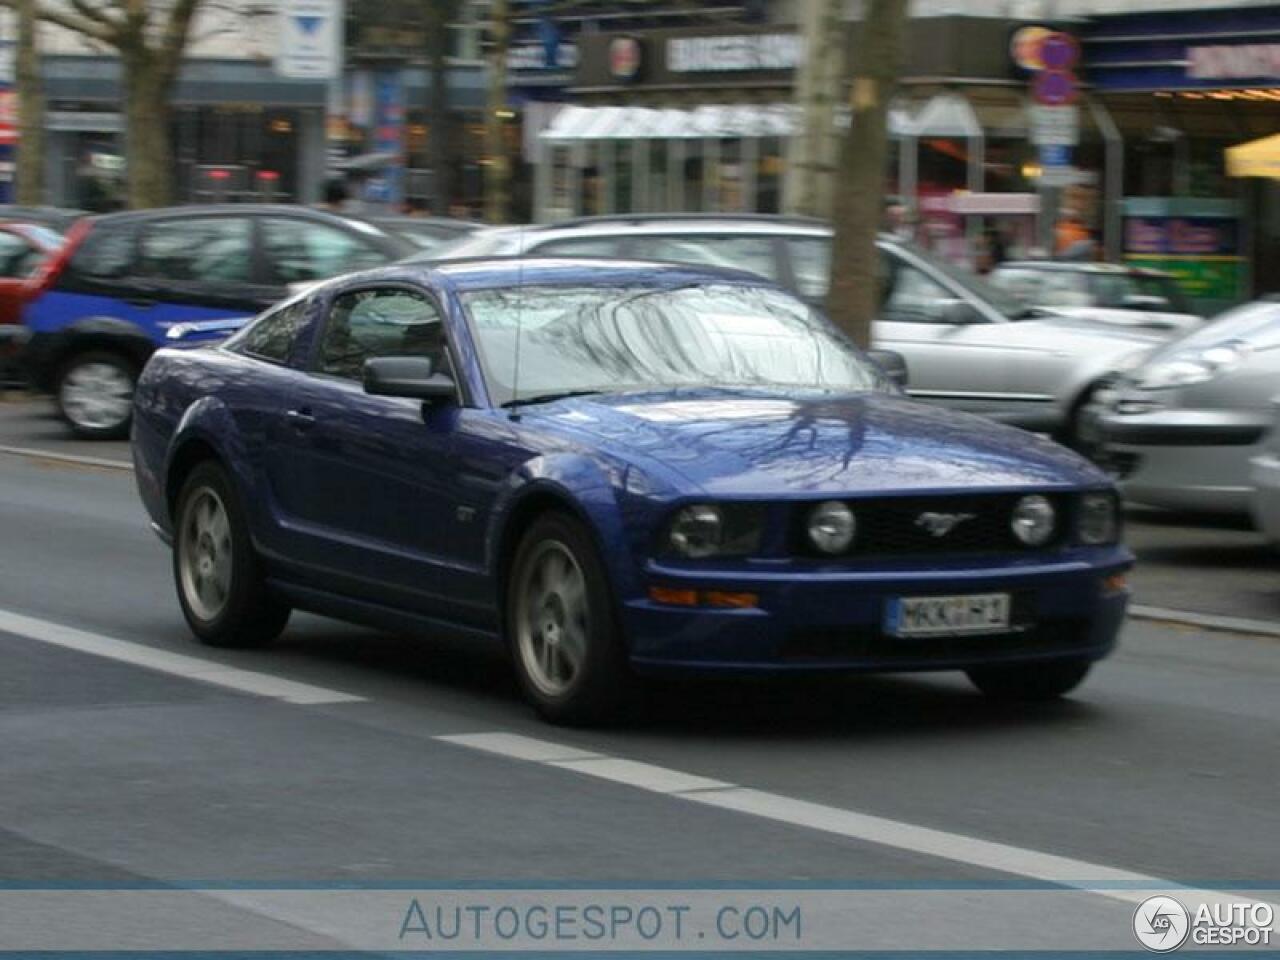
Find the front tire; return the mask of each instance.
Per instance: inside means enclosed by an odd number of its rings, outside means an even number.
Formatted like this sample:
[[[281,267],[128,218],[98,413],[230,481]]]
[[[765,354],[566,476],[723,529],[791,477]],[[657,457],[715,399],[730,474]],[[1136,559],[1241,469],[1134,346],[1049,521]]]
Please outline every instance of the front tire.
[[[968,679],[982,692],[993,699],[1006,701],[1036,702],[1057,699],[1078,687],[1093,666],[1089,660],[1071,660],[1009,665],[995,665],[967,670]]]
[[[54,391],[59,413],[75,434],[83,439],[100,440],[121,439],[127,437],[132,415],[132,403],[137,377],[136,366],[126,357],[110,350],[92,350],[73,355],[62,363],[57,374]]]
[[[603,564],[588,530],[577,520],[563,513],[549,513],[535,520],[520,542],[507,580],[505,604],[506,632],[517,674],[526,697],[543,718],[555,724],[578,725],[597,723],[616,718],[630,699],[632,679]]]
[[[205,644],[218,647],[259,647],[275,640],[283,630],[289,618],[291,609],[273,596],[267,588],[260,561],[253,549],[245,514],[226,471],[216,462],[203,462],[194,469],[184,483],[176,505],[173,572],[181,609],[192,631]]]

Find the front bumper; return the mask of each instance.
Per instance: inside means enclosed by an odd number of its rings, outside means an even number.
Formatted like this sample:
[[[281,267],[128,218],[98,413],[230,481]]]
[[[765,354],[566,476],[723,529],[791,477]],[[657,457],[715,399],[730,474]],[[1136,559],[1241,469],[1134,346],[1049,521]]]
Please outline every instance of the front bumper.
[[[1260,452],[1272,421],[1272,411],[1229,409],[1161,409],[1137,413],[1122,413],[1114,409],[1092,409],[1090,429],[1102,444],[1097,460],[1115,476],[1126,499],[1164,508],[1239,513],[1248,511],[1251,493],[1250,460]]]
[[[621,611],[633,663],[637,668],[763,672],[830,670],[871,671],[910,671],[960,669],[994,663],[1075,658],[1100,659],[1113,649],[1128,604],[1128,590],[1105,590],[1103,581],[1130,568],[1134,557],[1123,547],[1074,549],[1049,562],[925,569],[813,571],[700,571],[651,564],[646,574],[649,584],[686,590],[750,591],[760,597],[756,608],[727,610],[665,606],[646,599],[627,602]],[[908,639],[891,636],[883,628],[886,605],[892,598],[993,593],[1011,593],[1017,631],[999,634]]]

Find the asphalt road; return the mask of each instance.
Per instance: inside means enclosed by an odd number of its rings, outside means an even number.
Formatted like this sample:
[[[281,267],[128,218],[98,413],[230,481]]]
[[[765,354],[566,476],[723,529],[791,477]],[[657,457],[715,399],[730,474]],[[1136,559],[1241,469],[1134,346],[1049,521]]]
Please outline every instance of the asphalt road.
[[[543,726],[523,707],[501,653],[449,637],[395,637],[299,615],[280,644],[262,652],[220,652],[193,643],[173,599],[167,552],[148,530],[128,472],[0,453],[0,890],[7,884],[336,884],[439,883],[973,885],[1133,876],[1234,888],[1276,886],[1280,804],[1276,804],[1275,745],[1280,739],[1280,639],[1136,622],[1126,628],[1121,647],[1068,702],[1028,708],[989,704],[958,677],[859,677],[818,683],[662,685],[652,690],[642,717],[619,729],[568,732]],[[1210,595],[1226,546],[1178,546],[1173,526],[1147,525],[1171,569],[1196,556],[1181,588],[1164,574],[1138,582],[1186,597]],[[325,923],[228,903],[216,904],[241,933],[284,927],[306,947],[332,945]],[[5,409],[2,444],[24,448],[60,429],[28,408],[19,416]],[[1242,541],[1231,584],[1245,568],[1262,598],[1264,575],[1242,559],[1270,560],[1243,531],[1208,531]],[[1102,898],[1100,920],[1071,929],[1120,929],[1134,908]],[[963,910],[971,922],[1011,923],[998,905],[970,897]],[[864,928],[868,943],[898,944],[903,925],[880,918]],[[94,456],[119,457],[119,449],[97,446]],[[1040,918],[1050,946],[1056,920]]]

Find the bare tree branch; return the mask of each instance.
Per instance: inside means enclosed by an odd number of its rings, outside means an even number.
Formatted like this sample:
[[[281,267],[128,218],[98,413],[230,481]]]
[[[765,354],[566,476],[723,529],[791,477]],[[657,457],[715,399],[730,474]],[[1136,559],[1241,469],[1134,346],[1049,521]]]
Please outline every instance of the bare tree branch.
[[[85,0],[68,0],[72,8],[82,16],[89,20],[99,23],[108,28],[117,29],[122,25],[120,21],[108,16],[104,8],[100,5],[96,5]]]
[[[193,18],[201,0],[176,0],[164,28],[157,53],[162,76],[171,80],[176,74],[186,47]]]
[[[41,6],[37,11],[38,19],[112,46],[118,45],[119,36],[116,31],[102,23],[71,12]],[[12,8],[12,4],[5,1],[4,6]]]

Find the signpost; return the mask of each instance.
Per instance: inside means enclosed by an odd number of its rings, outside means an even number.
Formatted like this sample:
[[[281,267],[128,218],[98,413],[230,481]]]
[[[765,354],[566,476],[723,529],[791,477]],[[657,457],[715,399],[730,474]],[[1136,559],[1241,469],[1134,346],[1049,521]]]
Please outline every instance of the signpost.
[[[280,9],[280,36],[275,65],[276,73],[283,77],[295,79],[331,79],[340,74],[342,24],[340,3],[336,0],[283,0]]]
[[[1069,33],[1044,27],[1024,27],[1015,34],[1011,52],[1016,64],[1031,74],[1031,93],[1034,103],[1028,109],[1031,142],[1039,148],[1041,171],[1037,186],[1040,197],[1040,244],[1052,253],[1055,243],[1055,230],[1058,213],[1058,189],[1082,182],[1082,173],[1071,166],[1071,151],[1079,142],[1078,82],[1073,70],[1081,58],[1078,41]]]

